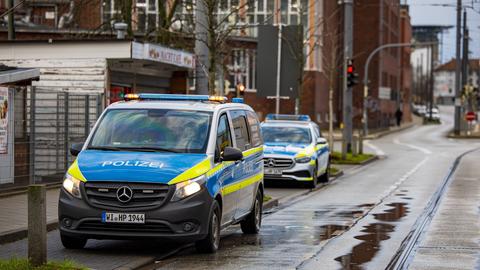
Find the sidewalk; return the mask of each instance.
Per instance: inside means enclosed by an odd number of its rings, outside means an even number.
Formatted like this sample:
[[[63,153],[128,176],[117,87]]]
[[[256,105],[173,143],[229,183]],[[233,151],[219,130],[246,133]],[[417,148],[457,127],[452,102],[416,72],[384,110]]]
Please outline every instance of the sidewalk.
[[[478,260],[480,249],[480,215],[479,211],[480,197],[480,170],[478,170],[478,166],[480,158],[480,149],[467,155],[463,158],[456,171],[453,182],[449,186],[433,219],[420,245],[410,266],[410,269],[424,270],[429,269],[478,269]]]
[[[369,135],[365,138],[368,139],[376,139],[387,135],[392,133],[401,131],[407,129],[416,125],[422,125],[421,118],[414,116],[412,122],[402,123],[401,126],[392,126],[388,128],[377,130],[373,130],[369,131]],[[341,141],[342,139],[342,131],[337,129],[336,128],[333,132],[334,141]],[[328,138],[328,130],[323,130],[322,135],[326,138]]]
[[[27,193],[23,194],[0,198],[0,244],[17,240],[26,237],[26,230],[28,226],[28,219],[27,210],[28,206]],[[47,201],[47,224],[57,224],[57,212],[59,189],[55,189],[47,189],[46,199]]]

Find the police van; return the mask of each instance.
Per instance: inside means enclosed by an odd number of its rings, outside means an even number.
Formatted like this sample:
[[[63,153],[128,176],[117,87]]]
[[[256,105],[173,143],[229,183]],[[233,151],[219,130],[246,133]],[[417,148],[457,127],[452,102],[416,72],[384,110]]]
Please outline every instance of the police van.
[[[329,181],[330,158],[330,153],[328,144],[326,139],[322,137],[319,126],[311,120],[308,115],[287,115],[271,114],[266,116],[266,121],[261,124],[264,142],[264,151],[265,179],[272,180],[287,180],[300,181],[307,184],[311,188],[315,188],[318,182],[324,183]]]
[[[226,98],[197,95],[127,94],[124,101],[112,104],[104,111],[84,143],[72,145],[70,152],[76,159],[66,173],[59,199],[59,227],[62,244],[67,248],[83,248],[88,239],[124,239],[155,238],[179,241],[195,242],[198,252],[214,252],[218,249],[221,230],[229,225],[240,223],[243,233],[257,234],[261,227],[263,194],[263,143],[259,122],[255,113],[249,106],[241,103],[243,99],[234,99],[232,103],[227,103]]]

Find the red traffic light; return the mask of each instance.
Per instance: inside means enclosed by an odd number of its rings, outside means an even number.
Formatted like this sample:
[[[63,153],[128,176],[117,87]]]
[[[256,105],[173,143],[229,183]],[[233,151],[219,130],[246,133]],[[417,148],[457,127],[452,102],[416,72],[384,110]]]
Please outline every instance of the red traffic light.
[[[347,73],[351,74],[352,73],[354,72],[354,66],[352,65],[348,65],[347,68]]]

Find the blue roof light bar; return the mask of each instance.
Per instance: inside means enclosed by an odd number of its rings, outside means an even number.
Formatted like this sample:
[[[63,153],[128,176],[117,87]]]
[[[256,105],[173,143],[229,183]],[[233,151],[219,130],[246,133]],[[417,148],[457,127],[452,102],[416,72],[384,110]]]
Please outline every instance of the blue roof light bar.
[[[266,119],[267,120],[281,120],[300,121],[311,121],[311,119],[309,115],[298,115],[280,114],[267,114]]]
[[[181,101],[203,101],[224,102],[228,101],[226,97],[219,96],[199,95],[193,95],[171,94],[161,94],[143,93],[138,94],[126,94],[124,97],[125,100],[158,100]]]

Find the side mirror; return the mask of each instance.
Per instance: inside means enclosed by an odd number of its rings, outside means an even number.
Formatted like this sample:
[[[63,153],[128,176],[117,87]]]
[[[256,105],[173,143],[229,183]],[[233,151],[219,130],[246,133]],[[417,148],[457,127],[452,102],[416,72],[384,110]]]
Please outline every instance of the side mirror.
[[[221,155],[222,159],[222,161],[238,161],[243,159],[243,153],[239,149],[231,147],[225,147],[225,148]]]
[[[317,145],[323,145],[327,144],[327,140],[325,138],[321,137],[317,139]]]
[[[76,156],[80,153],[83,147],[84,143],[73,143],[70,148],[70,151],[71,155]]]

